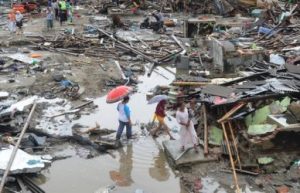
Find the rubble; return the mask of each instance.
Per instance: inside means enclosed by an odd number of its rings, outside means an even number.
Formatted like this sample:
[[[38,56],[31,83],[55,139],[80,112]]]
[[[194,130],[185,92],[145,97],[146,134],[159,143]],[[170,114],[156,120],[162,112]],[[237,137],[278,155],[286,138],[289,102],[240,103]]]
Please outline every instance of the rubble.
[[[15,157],[14,162],[10,170],[10,173],[13,174],[35,173],[42,170],[43,169],[52,162],[48,159],[44,159],[43,156],[34,156],[27,153],[19,149],[17,152],[16,159]],[[0,154],[1,159],[0,166],[0,173],[3,174],[11,154],[12,150],[13,150],[13,146],[10,145],[10,146],[2,148]]]
[[[258,188],[271,189],[278,192],[288,192],[291,188],[297,192],[297,187],[294,183],[287,186],[286,182],[274,179],[274,182],[259,181],[260,177],[281,175],[292,181],[298,181],[298,168],[292,163],[299,159],[297,153],[300,124],[299,102],[300,80],[299,51],[300,45],[299,3],[285,3],[273,0],[220,0],[208,1],[202,0],[188,1],[143,1],[140,7],[134,9],[130,2],[92,1],[81,2],[85,11],[81,16],[76,8],[75,14],[84,24],[67,25],[54,32],[37,33],[33,22],[27,22],[27,16],[43,17],[33,13],[26,13],[25,24],[31,27],[30,33],[25,33],[20,37],[6,35],[12,39],[1,39],[0,66],[1,77],[0,82],[0,122],[1,144],[13,144],[28,114],[28,109],[35,101],[38,105],[34,118],[19,150],[12,168],[10,174],[39,173],[45,166],[43,156],[34,156],[35,153],[45,153],[47,148],[56,147],[57,143],[73,143],[86,148],[89,152],[87,158],[119,148],[112,135],[116,131],[101,127],[101,123],[94,126],[71,125],[82,116],[93,113],[97,107],[95,100],[84,100],[84,97],[93,97],[105,94],[107,90],[120,85],[132,85],[139,93],[139,75],[146,74],[150,79],[153,72],[168,80],[170,79],[157,69],[169,65],[176,68],[176,79],[168,86],[158,87],[148,95],[163,95],[168,97],[170,111],[174,111],[176,104],[181,101],[189,102],[194,98],[199,105],[196,114],[199,120],[196,130],[200,140],[201,154],[196,155],[189,151],[179,152],[179,141],[166,141],[162,143],[167,154],[175,164],[180,173],[184,173],[184,166],[195,169],[195,180],[189,182],[184,178],[189,188],[197,192],[207,188],[202,186],[201,173],[196,172],[199,162],[222,163],[216,170],[223,173],[233,172],[231,183],[238,192],[241,188],[240,174],[255,176]],[[158,9],[162,11],[164,27],[160,30],[142,25],[144,21],[152,22],[151,14]],[[0,150],[1,164],[4,171],[12,146],[8,146]],[[1,33],[5,34],[6,22],[1,15],[0,21]],[[291,152],[284,161],[280,156],[286,152]],[[97,191],[113,191],[108,187]],[[119,173],[110,172],[117,177]],[[142,188],[135,192],[144,192]]]

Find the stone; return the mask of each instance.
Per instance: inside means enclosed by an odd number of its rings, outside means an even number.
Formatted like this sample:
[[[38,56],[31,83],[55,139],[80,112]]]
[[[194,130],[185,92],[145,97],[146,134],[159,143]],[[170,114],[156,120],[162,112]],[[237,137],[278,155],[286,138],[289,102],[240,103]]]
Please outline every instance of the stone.
[[[58,73],[52,75],[52,79],[57,82],[59,82],[63,80],[64,78],[64,76],[62,74]]]
[[[179,69],[188,70],[189,68],[189,57],[187,56],[183,56],[181,55],[179,60],[180,61],[176,62],[176,67]]]
[[[4,91],[0,91],[0,99],[4,99],[9,97],[9,93]]]
[[[284,185],[276,188],[276,193],[289,193],[289,188],[286,186]]]
[[[170,157],[174,162],[176,166],[187,164],[205,163],[215,161],[217,160],[217,157],[211,155],[205,156],[204,157],[204,153],[203,149],[198,147],[199,153],[195,153],[194,149],[192,148],[188,150],[188,148],[187,148],[185,153],[184,153],[180,150],[181,146],[181,145],[179,140],[169,140],[167,141],[163,141],[163,145],[164,149]]]
[[[264,180],[260,178],[258,178],[254,180],[254,182],[258,187],[262,188],[264,185]]]
[[[296,182],[298,182],[300,179],[300,170],[298,165],[297,164],[293,164],[295,165],[292,165],[288,173],[289,173],[289,177],[291,181]]]

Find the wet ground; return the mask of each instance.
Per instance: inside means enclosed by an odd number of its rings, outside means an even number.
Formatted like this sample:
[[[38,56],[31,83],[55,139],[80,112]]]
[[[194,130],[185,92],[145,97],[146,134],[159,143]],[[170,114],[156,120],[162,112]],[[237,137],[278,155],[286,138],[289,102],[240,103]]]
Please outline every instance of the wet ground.
[[[124,147],[112,153],[113,155],[106,154],[90,159],[85,159],[78,156],[78,152],[83,152],[85,149],[75,146],[68,146],[63,150],[56,154],[67,155],[72,155],[73,157],[68,159],[54,162],[50,168],[42,173],[45,177],[39,178],[42,188],[49,193],[61,193],[70,192],[74,193],[91,192],[97,192],[97,190],[110,185],[116,185],[115,192],[120,192],[125,193],[133,192],[137,189],[142,189],[146,192],[154,192],[158,193],[166,191],[176,193],[185,193],[180,187],[179,179],[174,173],[168,164],[161,146],[161,141],[169,139],[167,136],[163,136],[156,141],[150,137],[141,135],[139,138],[129,142],[125,142]],[[174,78],[173,74],[161,68],[160,71],[165,77],[155,73],[155,71],[149,79],[146,75],[139,78],[141,82],[138,86],[138,92],[133,94],[129,103],[132,110],[133,123],[136,123],[133,130],[138,136],[141,132],[139,125],[142,123],[147,123],[152,120],[152,116],[156,105],[147,105],[146,94],[148,92],[157,85],[168,85]],[[95,122],[99,122],[102,128],[107,128],[112,129],[117,128],[117,119],[116,104],[106,104],[105,96],[94,100],[99,107],[97,112],[83,117],[74,123],[79,123],[85,126],[94,126]]]
[[[69,192],[79,193],[86,192],[96,192],[100,189],[110,185],[115,185],[116,187],[115,192],[131,193],[138,189],[142,189],[146,192],[163,192],[167,189],[175,193],[184,193],[180,190],[179,183],[179,178],[176,178],[166,161],[162,150],[157,148],[152,139],[149,138],[145,139],[140,139],[138,142],[134,142],[125,146],[114,153],[115,159],[109,155],[102,155],[96,158],[86,160],[78,157],[74,157],[54,163],[48,171],[44,171],[45,181],[41,186],[45,191],[50,193],[54,192],[58,193]],[[69,147],[67,152],[76,152],[75,147]]]
[[[174,74],[162,68],[158,68],[160,74],[154,72],[150,78],[145,75],[139,78],[140,83],[137,88],[138,92],[133,94],[129,103],[132,110],[132,119],[135,126],[133,129],[137,138],[131,141],[124,141],[124,147],[112,152],[109,154],[105,154],[89,159],[84,158],[89,152],[83,147],[70,144],[59,145],[55,148],[61,149],[54,155],[71,156],[70,158],[54,162],[48,169],[43,171],[39,177],[35,179],[41,187],[48,193],[104,193],[107,186],[116,186],[113,192],[120,193],[132,193],[139,189],[144,190],[144,193],[164,193],[168,192],[177,193],[185,193],[184,189],[181,185],[182,181],[179,176],[179,172],[172,170],[167,161],[161,145],[162,140],[168,140],[168,136],[162,136],[155,140],[151,137],[146,135],[142,135],[140,124],[151,122],[155,105],[147,105],[146,94],[148,92],[157,85],[169,85],[174,78]],[[197,171],[192,169],[185,171],[185,174],[194,175],[202,174],[202,178],[203,188],[201,192],[208,193],[229,193],[234,192],[232,184],[233,180],[231,174],[217,173],[216,175],[213,171],[223,163],[221,161],[217,163],[211,163],[199,166]],[[108,72],[115,74],[115,66],[109,66],[111,69],[106,72],[102,72],[99,66],[95,67],[94,63],[86,64],[82,65],[80,60],[78,66],[73,65],[71,69],[74,74],[74,78],[86,88],[86,96],[95,96],[95,93],[103,94],[106,90],[99,87],[104,83],[95,81],[99,81],[106,76]],[[95,126],[95,122],[99,123],[101,128],[116,129],[118,125],[116,108],[117,104],[106,104],[105,97],[96,98],[94,102],[99,106],[95,113],[83,116],[78,120],[69,125],[69,129],[75,124],[80,124],[87,128]],[[35,20],[27,24],[30,32],[41,31],[37,27],[33,31],[30,26],[36,26],[36,22],[42,22],[42,20]],[[38,86],[41,91],[47,80],[43,80]],[[170,129],[176,130],[176,126],[173,122],[169,122]],[[243,178],[239,178],[241,183],[247,184]],[[245,192],[254,192],[247,187]],[[62,28],[56,25],[56,32]],[[63,57],[60,63],[66,63]],[[226,160],[226,166],[228,169],[228,160]],[[82,59],[84,62],[87,58]],[[205,172],[208,170],[212,172]]]
[[[139,189],[144,190],[144,193],[162,193],[166,192],[179,193],[187,193],[186,189],[182,186],[182,182],[180,172],[172,169],[169,165],[161,144],[165,140],[170,140],[167,135],[161,136],[155,140],[151,137],[141,130],[141,125],[146,124],[152,121],[153,113],[155,109],[155,105],[148,105],[146,99],[146,94],[157,85],[168,85],[175,77],[173,73],[176,70],[169,68],[167,70],[163,68],[158,68],[159,74],[154,72],[150,78],[145,75],[138,78],[140,82],[137,87],[137,92],[131,95],[129,105],[132,111],[133,131],[136,138],[130,141],[123,139],[123,147],[108,154],[104,154],[90,159],[86,159],[89,150],[77,145],[63,145],[58,147],[59,151],[56,151],[55,155],[72,157],[64,160],[56,161],[35,180],[48,193],[64,193],[68,192],[77,193],[104,193],[105,187],[112,186],[116,188],[111,192],[122,193],[132,193]],[[82,116],[80,119],[73,122],[70,127],[74,124],[79,124],[85,127],[94,127],[96,122],[100,123],[101,128],[116,129],[118,125],[118,117],[116,108],[117,104],[106,104],[104,96],[94,100],[94,103],[98,105],[98,109],[94,113]],[[234,191],[231,186],[232,181],[231,174],[224,174],[217,175],[208,171],[216,170],[219,163],[211,164],[200,166],[197,171],[186,171],[188,175],[205,176],[202,180],[203,186],[202,192],[209,193],[224,193]],[[174,132],[178,127],[174,120],[165,120]],[[247,187],[245,192],[253,192]],[[172,134],[178,139],[176,132]]]

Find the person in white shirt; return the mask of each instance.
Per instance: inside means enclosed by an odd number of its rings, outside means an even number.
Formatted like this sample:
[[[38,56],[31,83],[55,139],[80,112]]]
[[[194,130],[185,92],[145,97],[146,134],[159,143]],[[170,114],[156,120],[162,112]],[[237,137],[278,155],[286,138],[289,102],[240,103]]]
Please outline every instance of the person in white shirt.
[[[19,12],[21,11],[16,11],[16,26],[18,27],[17,34],[21,34],[22,33],[23,19],[23,15]]]
[[[132,127],[130,113],[131,113],[130,110],[129,106],[126,104],[129,102],[129,98],[127,95],[122,101],[122,102],[118,104],[117,109],[119,113],[119,125],[116,137],[116,140],[120,140],[122,134],[124,129],[125,126],[126,128],[126,133],[127,139],[130,139],[132,136]]]
[[[59,18],[59,9],[57,0],[54,0],[52,3],[52,7],[55,17],[55,18],[58,22]]]

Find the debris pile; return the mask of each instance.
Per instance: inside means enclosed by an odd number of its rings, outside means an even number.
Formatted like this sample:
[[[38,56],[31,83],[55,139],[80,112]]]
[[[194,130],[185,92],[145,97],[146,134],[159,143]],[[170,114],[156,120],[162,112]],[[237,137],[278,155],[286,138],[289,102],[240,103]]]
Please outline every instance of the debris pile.
[[[221,171],[232,172],[236,191],[240,189],[237,173],[263,177],[267,175],[280,174],[288,176],[287,180],[299,180],[299,156],[294,150],[299,148],[300,112],[300,37],[299,4],[286,4],[273,0],[221,0],[170,1],[160,2],[144,1],[136,8],[130,2],[90,1],[82,2],[88,9],[86,14],[88,18],[82,27],[69,26],[56,33],[38,34],[26,33],[18,40],[13,40],[1,47],[0,64],[1,79],[0,86],[0,148],[0,173],[6,170],[9,154],[16,149],[15,163],[9,169],[13,181],[21,187],[23,183],[34,189],[39,189],[28,177],[27,173],[38,173],[49,163],[56,159],[45,156],[54,152],[50,149],[58,143],[72,142],[87,148],[90,152],[85,158],[91,158],[100,153],[109,153],[108,149],[118,148],[113,136],[115,131],[103,128],[98,123],[89,128],[78,124],[71,126],[72,122],[82,116],[93,112],[96,107],[92,100],[82,100],[85,87],[99,94],[99,90],[106,94],[107,89],[120,85],[129,85],[134,86],[138,84],[137,76],[145,73],[149,76],[154,72],[167,79],[155,67],[171,64],[177,68],[176,78],[171,85],[159,87],[150,94],[166,94],[173,111],[176,103],[196,101],[194,117],[197,121],[196,128],[203,149],[196,160],[193,153],[186,151],[178,155],[178,141],[166,141],[164,146],[175,159],[175,164],[189,164],[191,160],[209,162],[220,160],[225,163]],[[279,181],[275,183],[263,183],[258,185],[266,189],[286,190],[286,181]],[[197,177],[194,185],[199,193],[202,187],[202,180]],[[53,63],[55,54],[67,55],[61,61]],[[173,11],[190,12],[190,17],[169,13]],[[133,19],[125,20],[123,16],[136,16],[137,22]],[[28,128],[27,133],[22,133],[21,128],[24,124]],[[34,109],[32,121],[25,121],[31,119],[30,106]],[[292,152],[284,160],[279,157],[285,156],[287,151]],[[288,187],[297,191],[297,185],[292,184]],[[0,26],[5,26],[4,19],[1,15]],[[14,48],[12,42],[16,43],[21,48]],[[144,18],[136,15],[146,13]],[[229,158],[231,170],[228,169]]]

